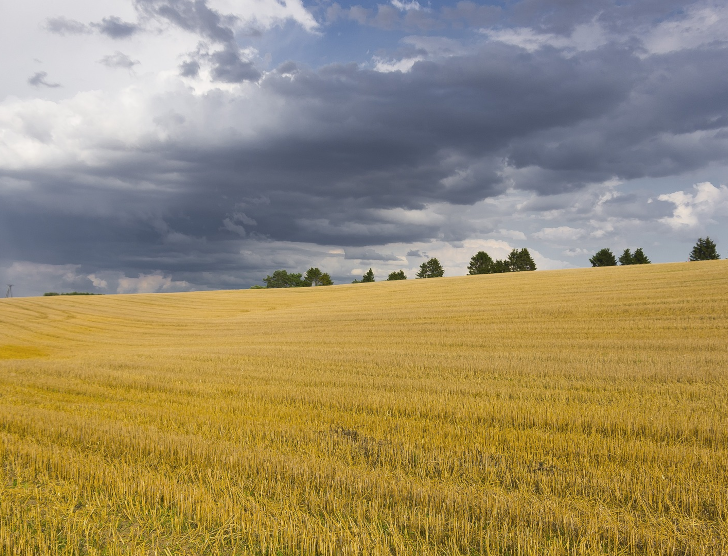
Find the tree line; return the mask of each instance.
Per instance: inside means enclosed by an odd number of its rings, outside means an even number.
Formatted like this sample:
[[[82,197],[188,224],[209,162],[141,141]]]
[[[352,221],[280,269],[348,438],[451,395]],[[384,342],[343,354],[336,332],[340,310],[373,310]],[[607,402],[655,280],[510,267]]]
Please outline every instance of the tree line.
[[[513,249],[507,258],[503,260],[493,260],[485,251],[480,251],[473,256],[468,267],[469,275],[501,273],[506,272],[533,271],[537,268],[527,248]],[[254,286],[250,289],[304,287],[334,285],[328,273],[324,273],[320,269],[311,267],[304,275],[300,273],[290,273],[285,270],[277,270],[263,279],[265,286]],[[416,275],[418,279],[436,278],[444,276],[444,269],[437,258],[431,258],[422,263]],[[367,283],[375,281],[375,275],[371,267],[360,279],[356,279],[351,283]],[[406,280],[407,276],[402,269],[389,273],[386,281]]]
[[[472,257],[468,266],[468,274],[473,275],[528,271],[536,271],[536,265],[527,248],[512,250],[506,259],[494,260],[484,251],[480,251]],[[334,285],[330,275],[313,266],[304,273],[289,273],[285,270],[277,270],[263,279],[265,286],[255,285],[251,289],[305,287]],[[589,260],[593,267],[625,265],[652,264],[641,247],[633,252],[627,248],[618,259],[609,248],[602,248]],[[719,259],[716,244],[709,238],[700,238],[690,253],[689,261],[712,260]],[[431,258],[421,264],[416,276],[419,279],[435,278],[444,276],[444,269],[437,258]],[[371,267],[360,279],[356,279],[351,283],[367,283],[375,281],[375,275]],[[389,273],[385,281],[406,280],[407,277],[403,269]]]
[[[625,249],[621,256],[617,259],[612,251],[608,248],[602,248],[592,257],[589,260],[593,267],[616,266],[618,262],[622,266],[627,265],[650,264],[652,263],[644,253],[642,248],[637,248],[633,254],[629,249]],[[689,256],[689,261],[716,260],[720,259],[715,242],[708,237],[698,239]]]

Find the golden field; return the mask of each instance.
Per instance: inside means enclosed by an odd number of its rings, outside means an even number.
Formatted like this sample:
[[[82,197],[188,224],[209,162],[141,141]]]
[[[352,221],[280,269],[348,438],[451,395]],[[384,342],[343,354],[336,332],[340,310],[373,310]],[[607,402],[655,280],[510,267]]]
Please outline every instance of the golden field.
[[[686,263],[507,274],[285,290],[258,290],[141,295],[2,299],[0,307],[0,554],[272,554],[372,555],[395,554],[728,554],[728,260]]]

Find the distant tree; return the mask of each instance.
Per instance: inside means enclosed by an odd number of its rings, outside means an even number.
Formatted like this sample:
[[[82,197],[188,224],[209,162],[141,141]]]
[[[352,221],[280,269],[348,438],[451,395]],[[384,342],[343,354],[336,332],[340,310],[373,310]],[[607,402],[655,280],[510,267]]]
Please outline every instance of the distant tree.
[[[251,289],[266,289],[266,287],[264,286],[258,285],[254,285],[249,288]]]
[[[370,268],[363,276],[361,282],[364,283],[375,282],[375,277],[372,268]]]
[[[651,262],[644,253],[642,248],[637,248],[632,257],[632,264],[651,264]]]
[[[696,244],[691,251],[689,259],[691,261],[714,260],[720,259],[716,245],[709,237],[704,238],[699,238]]]
[[[617,265],[617,261],[614,255],[609,248],[604,248],[600,250],[591,258],[589,260],[593,267],[615,266]]]
[[[404,271],[400,270],[395,272],[391,272],[388,276],[387,281],[404,280],[408,279],[407,278]]]
[[[633,256],[630,249],[628,247],[619,258],[618,260],[620,265],[624,266],[627,265],[631,265],[635,264],[634,261]]]
[[[492,269],[492,273],[505,273],[511,271],[511,267],[509,262],[506,258],[506,260],[496,260],[493,264]]]
[[[488,274],[493,272],[493,267],[494,261],[485,251],[480,251],[471,258],[468,268],[468,274],[471,275]]]
[[[362,281],[358,279],[354,279],[352,282],[352,284],[357,284],[362,282]]]
[[[644,253],[642,248],[638,248],[634,253],[635,254],[631,253],[630,249],[625,249],[623,253],[619,258],[619,262],[621,266],[627,265],[646,264],[650,264],[651,262]]]
[[[536,265],[526,247],[519,250],[513,249],[509,255],[508,259],[508,263],[512,272],[527,271],[536,271]]]
[[[328,273],[324,273],[318,268],[312,268],[314,267],[308,269],[302,281],[303,286],[310,287],[317,286],[321,286],[334,285]]]
[[[437,258],[433,258],[426,261],[421,264],[420,269],[416,276],[419,278],[427,278],[442,277],[444,274],[444,270],[441,265]]]
[[[282,288],[299,287],[304,286],[301,273],[289,273],[285,270],[276,270],[270,275],[263,279],[267,288]]]

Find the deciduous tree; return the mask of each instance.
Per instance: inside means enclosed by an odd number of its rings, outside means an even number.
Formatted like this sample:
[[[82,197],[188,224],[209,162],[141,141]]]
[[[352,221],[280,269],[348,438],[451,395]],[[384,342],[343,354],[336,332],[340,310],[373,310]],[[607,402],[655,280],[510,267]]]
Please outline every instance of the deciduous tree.
[[[299,287],[304,286],[301,273],[289,273],[285,270],[276,270],[270,275],[263,279],[267,288],[280,288]]]
[[[323,272],[318,268],[313,267],[308,269],[303,279],[303,286],[322,286],[333,285],[332,281],[329,274]]]
[[[468,268],[469,274],[470,275],[488,274],[493,272],[493,267],[494,261],[485,251],[480,251],[471,258]]]

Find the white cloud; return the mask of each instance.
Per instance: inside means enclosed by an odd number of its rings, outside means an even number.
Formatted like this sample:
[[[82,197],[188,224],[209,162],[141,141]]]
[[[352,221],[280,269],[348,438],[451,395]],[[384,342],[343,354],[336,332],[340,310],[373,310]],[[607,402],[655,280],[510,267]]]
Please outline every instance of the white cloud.
[[[609,38],[597,22],[593,21],[589,23],[576,26],[569,36],[546,33],[540,33],[530,28],[490,29],[481,29],[481,33],[485,34],[489,39],[507,44],[514,45],[529,51],[534,51],[547,46],[559,49],[578,51],[586,51],[593,50],[607,43]]]
[[[687,10],[686,16],[681,19],[664,21],[650,29],[645,29],[642,37],[645,48],[652,54],[662,54],[679,50],[694,48],[716,41],[728,41],[728,7],[723,3],[715,3],[707,6],[695,7]]]
[[[188,291],[191,287],[187,281],[175,281],[170,277],[166,277],[160,274],[139,274],[138,278],[121,277],[118,281],[117,293],[121,294],[126,293],[146,293],[167,292]]]
[[[27,261],[15,261],[1,273],[6,283],[13,283],[13,290],[16,296],[32,295],[48,291],[64,292],[73,291],[92,291],[94,287],[105,289],[106,284],[103,280],[99,280],[94,274],[86,275],[80,272],[80,265],[72,264],[57,265],[31,262]]]
[[[309,32],[318,29],[318,24],[313,16],[306,9],[300,0],[288,0],[281,2],[274,0],[208,0],[209,7],[222,14],[231,15],[239,19],[240,27],[253,25],[267,29],[283,24],[289,20],[296,22]]]
[[[522,231],[514,230],[510,230],[501,228],[498,232],[502,236],[511,238],[511,239],[524,241],[528,238]]]
[[[398,9],[402,11],[419,10],[423,9],[421,5],[415,0],[408,1],[395,0],[391,0],[391,5]]]
[[[532,237],[549,242],[556,243],[569,242],[574,241],[584,236],[584,232],[583,230],[567,226],[562,226],[558,227],[547,227],[542,229],[538,232],[534,233]]]
[[[102,289],[106,289],[108,286],[108,282],[105,280],[98,277],[94,274],[89,274],[88,277],[92,282],[95,288],[96,287]]]
[[[717,188],[709,182],[693,184],[694,194],[679,191],[658,196],[658,200],[669,202],[675,205],[672,216],[660,219],[674,229],[695,228],[713,222],[713,216],[722,215],[728,215],[728,189],[724,184]]]

